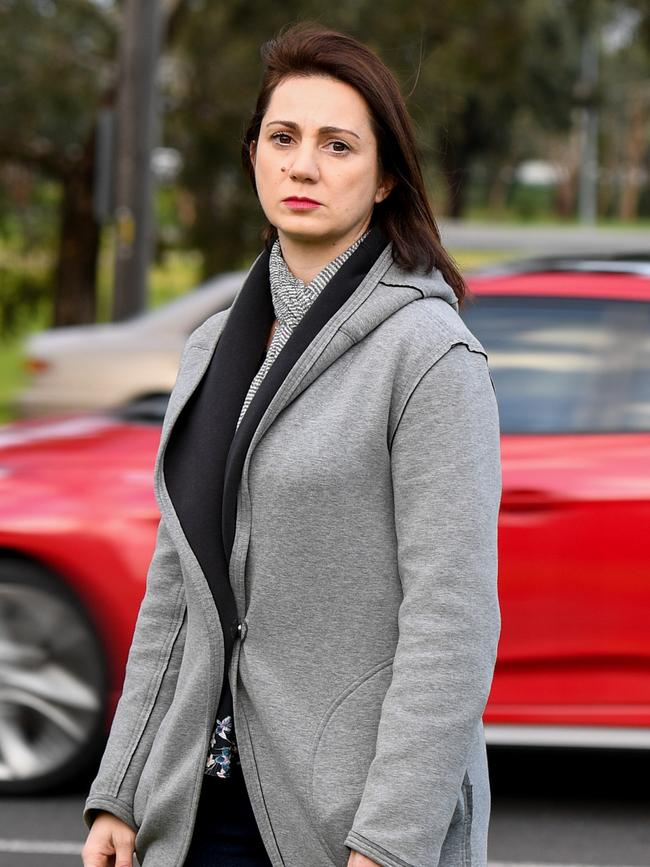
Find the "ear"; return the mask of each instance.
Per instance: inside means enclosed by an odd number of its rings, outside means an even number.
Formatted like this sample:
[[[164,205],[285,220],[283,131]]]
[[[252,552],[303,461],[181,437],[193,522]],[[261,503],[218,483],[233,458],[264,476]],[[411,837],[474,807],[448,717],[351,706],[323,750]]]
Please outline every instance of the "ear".
[[[257,142],[253,139],[249,144],[249,154],[250,160],[254,168],[255,164],[256,150],[256,146]]]
[[[388,174],[385,174],[382,178],[380,184],[377,189],[374,200],[376,204],[386,199],[395,186],[397,180]]]

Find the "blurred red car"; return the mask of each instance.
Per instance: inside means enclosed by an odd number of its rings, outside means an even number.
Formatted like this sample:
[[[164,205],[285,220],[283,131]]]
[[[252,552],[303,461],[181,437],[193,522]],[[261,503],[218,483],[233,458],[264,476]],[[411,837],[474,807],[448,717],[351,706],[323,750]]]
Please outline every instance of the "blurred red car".
[[[503,491],[499,525],[499,577],[503,624],[497,668],[485,719],[489,743],[650,748],[650,256],[639,256],[636,261],[558,260],[521,264],[471,280],[475,300],[462,316],[487,349],[499,406],[502,437]]]
[[[471,278],[472,298],[461,314],[488,351],[499,405],[502,432],[503,494],[499,528],[500,582],[503,624],[497,668],[485,719],[489,743],[512,744],[650,747],[650,259],[634,261],[559,260],[522,264]],[[97,759],[121,688],[126,658],[152,552],[158,515],[151,478],[166,398],[158,397],[118,408],[111,414],[66,416],[15,423],[0,428],[0,792],[38,791],[71,777]]]

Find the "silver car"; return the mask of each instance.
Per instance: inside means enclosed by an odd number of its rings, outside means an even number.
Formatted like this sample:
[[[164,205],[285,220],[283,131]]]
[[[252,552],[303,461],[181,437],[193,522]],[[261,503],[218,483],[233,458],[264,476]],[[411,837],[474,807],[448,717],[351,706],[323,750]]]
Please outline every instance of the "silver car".
[[[245,277],[245,272],[228,272],[210,280],[173,302],[135,316],[123,322],[72,326],[51,329],[29,336],[25,346],[31,378],[27,386],[15,399],[14,410],[19,417],[30,417],[71,411],[103,409],[139,399],[170,392],[176,377],[181,351],[189,333],[211,315],[230,306]]]

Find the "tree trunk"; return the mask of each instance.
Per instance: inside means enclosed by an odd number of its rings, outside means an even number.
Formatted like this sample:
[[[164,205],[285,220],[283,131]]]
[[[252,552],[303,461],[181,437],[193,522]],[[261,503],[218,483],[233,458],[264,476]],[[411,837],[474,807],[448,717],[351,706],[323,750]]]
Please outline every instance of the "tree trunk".
[[[553,200],[553,208],[555,215],[563,219],[573,219],[576,211],[577,198],[577,180],[580,155],[580,145],[575,120],[574,124],[568,136],[553,135],[548,138],[546,149],[548,160],[561,169],[560,178],[556,185]]]
[[[215,175],[206,176],[201,190],[193,190],[193,201],[194,219],[190,237],[192,247],[199,250],[203,256],[202,279],[208,279],[225,270],[240,268],[246,250],[252,241],[257,245],[259,241],[260,228],[264,221],[257,204],[251,213],[250,201],[242,196],[240,188],[230,184],[216,172]]]
[[[510,173],[508,167],[502,163],[497,162],[489,164],[489,176],[487,192],[487,200],[488,210],[491,215],[498,217],[502,216],[505,211],[507,196],[507,189],[506,176]]]
[[[553,211],[555,215],[563,219],[574,218],[576,206],[576,176],[574,171],[567,171],[566,175],[557,183],[554,193],[553,200]]]
[[[448,202],[447,211],[450,217],[456,219],[461,219],[465,215],[466,205],[466,186],[465,171],[458,169],[451,173],[447,176],[448,188]]]
[[[638,207],[643,175],[643,166],[645,153],[648,145],[647,132],[647,123],[648,119],[645,92],[640,91],[631,102],[629,119],[625,136],[626,143],[623,182],[619,203],[619,219],[624,220],[635,220],[638,215]]]
[[[459,219],[463,217],[466,203],[466,170],[462,163],[462,154],[455,151],[450,141],[446,139],[440,148],[441,158],[441,168],[446,181],[447,191],[445,213],[448,217]]]
[[[57,262],[54,277],[54,326],[95,322],[96,313],[96,278],[100,238],[100,228],[93,215],[93,188],[95,131],[93,130],[80,159],[63,177],[63,194],[61,206],[60,236]]]

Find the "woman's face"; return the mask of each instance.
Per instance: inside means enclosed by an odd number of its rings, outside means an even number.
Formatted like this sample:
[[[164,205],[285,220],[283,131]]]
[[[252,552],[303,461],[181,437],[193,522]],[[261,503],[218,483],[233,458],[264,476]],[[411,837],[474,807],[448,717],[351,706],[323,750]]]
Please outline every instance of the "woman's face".
[[[318,76],[285,78],[274,90],[267,110],[262,120],[258,141],[251,145],[251,159],[254,165],[257,192],[266,217],[278,230],[281,242],[284,235],[295,243],[332,245],[350,237],[350,244],[368,227],[374,206],[388,195],[391,185],[387,178],[385,185],[379,177],[377,143],[372,129],[366,101],[354,88],[335,79]],[[308,197],[314,204],[297,201]]]

